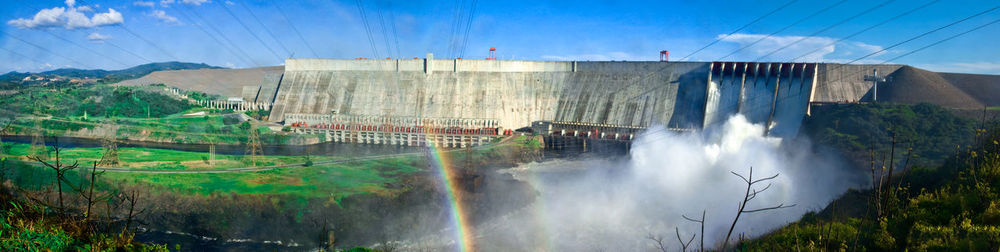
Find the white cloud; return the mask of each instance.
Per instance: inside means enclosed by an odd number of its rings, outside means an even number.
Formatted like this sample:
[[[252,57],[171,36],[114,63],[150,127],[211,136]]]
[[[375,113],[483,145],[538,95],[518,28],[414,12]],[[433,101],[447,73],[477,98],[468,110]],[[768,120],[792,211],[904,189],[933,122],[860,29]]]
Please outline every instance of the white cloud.
[[[761,34],[744,34],[739,33],[726,36],[721,34],[716,37],[724,42],[735,43],[740,48],[747,47],[733,55],[740,60],[754,60],[763,56],[762,60],[783,61],[799,58],[795,61],[826,62],[847,62],[846,58],[854,58],[864,56],[882,50],[882,46],[874,45],[853,41],[841,41],[835,44],[830,44],[838,40],[834,38],[814,36],[769,36]],[[878,56],[880,53],[872,56]]]
[[[111,25],[120,24],[124,22],[122,14],[114,9],[109,8],[107,12],[101,13],[96,13],[91,17],[88,18],[82,11],[93,11],[90,7],[84,6],[77,8],[75,5],[75,0],[66,0],[67,7],[56,7],[47,9],[43,9],[37,13],[30,19],[22,18],[7,21],[7,24],[24,29],[41,29],[61,26],[67,29],[88,28]]]
[[[155,3],[151,1],[137,1],[133,2],[133,5],[136,6],[155,7]]]
[[[231,1],[227,1],[229,0],[225,1],[225,4],[230,5],[235,5],[235,3]]]
[[[91,12],[94,10],[89,6],[79,6],[81,7],[77,7],[77,10],[81,12]]]
[[[160,3],[161,6],[165,7],[169,7],[169,5],[175,3],[175,1],[173,0],[161,0]]]
[[[192,5],[199,6],[202,4],[210,2],[210,0],[181,0],[182,3]]]
[[[147,15],[158,19],[164,22],[169,23],[173,23],[178,24],[180,23],[178,19],[165,13],[165,11],[161,10],[155,10]]]
[[[95,32],[91,32],[86,38],[92,42],[99,43],[103,43],[104,41],[105,40],[113,38],[109,35],[105,35]]]
[[[615,60],[622,61],[630,61],[651,60],[638,57],[628,53],[622,52],[610,52],[603,54],[590,54],[568,55],[559,56],[555,55],[545,55],[541,56],[542,59],[562,61],[611,61]]]
[[[969,73],[986,74],[993,74],[995,75],[1000,74],[1000,62],[952,62],[950,63],[920,64],[914,66],[921,68],[937,72]]]

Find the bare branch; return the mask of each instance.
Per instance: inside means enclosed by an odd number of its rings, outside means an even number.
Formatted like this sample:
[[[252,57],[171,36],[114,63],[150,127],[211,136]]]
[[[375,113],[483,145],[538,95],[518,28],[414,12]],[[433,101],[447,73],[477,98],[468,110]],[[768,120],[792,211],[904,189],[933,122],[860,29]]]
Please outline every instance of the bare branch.
[[[745,210],[741,212],[746,213],[750,213],[762,211],[778,209],[785,208],[790,208],[796,206],[796,204],[794,204],[786,206],[783,204],[779,204],[778,206],[762,208],[751,210]]]
[[[749,183],[752,185],[755,184],[759,182],[773,179],[779,176],[781,174],[779,173],[770,177],[759,179]]]
[[[688,247],[695,237],[694,233],[691,238],[688,242],[685,243],[680,236],[679,232],[679,228],[675,227],[675,233],[679,243],[681,244],[682,248],[682,252],[686,251],[687,246]]]
[[[667,252],[668,251],[664,244],[663,243],[663,237],[655,236],[651,233],[648,233],[647,237],[646,238],[651,240],[655,242],[658,249],[663,252]]]
[[[698,223],[703,223],[703,220],[696,220],[688,217],[684,215],[682,215],[682,218],[686,219],[686,220]]]
[[[729,171],[733,174],[739,177],[743,180],[748,183],[750,183],[750,181],[748,179],[741,175],[732,171]]]

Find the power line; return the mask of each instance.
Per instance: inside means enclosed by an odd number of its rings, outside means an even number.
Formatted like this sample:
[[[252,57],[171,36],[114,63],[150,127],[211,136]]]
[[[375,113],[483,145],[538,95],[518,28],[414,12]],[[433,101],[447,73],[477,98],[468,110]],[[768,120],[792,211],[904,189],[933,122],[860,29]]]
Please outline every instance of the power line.
[[[40,64],[41,65],[46,65],[47,63],[39,61],[33,57],[30,57],[13,50],[8,49],[3,47],[0,47],[0,49],[2,49],[10,53],[18,56],[35,62]]]
[[[377,2],[375,4],[379,20],[379,22],[384,44],[385,42],[387,56],[391,58],[392,52],[392,48],[390,45],[389,36],[389,32],[387,31],[382,12],[382,8],[379,6]],[[398,55],[397,53],[397,57],[398,59]]]
[[[243,6],[253,18],[253,19],[257,21],[257,23],[261,25],[267,34],[269,34],[279,45],[288,55],[291,55],[292,53],[272,32],[255,14],[243,1],[240,1],[241,6]],[[226,2],[221,4],[226,5]]]
[[[846,0],[842,0],[835,3],[817,11],[784,27],[757,40],[730,53],[718,59],[720,61],[736,53],[754,45],[774,35],[790,28],[818,15],[835,7],[846,2]]]
[[[972,29],[966,31],[935,42],[928,45],[912,51],[898,56],[888,60],[884,61],[882,64],[904,57],[923,50],[928,48],[958,37],[972,32],[988,26],[996,23],[1000,22],[1000,18],[990,22],[976,27]]]
[[[744,25],[724,36],[716,39],[716,40],[689,54],[681,59],[682,62],[697,53],[711,46],[732,35],[769,16],[785,8],[798,1],[799,0],[792,0],[777,8],[763,15]]]
[[[464,54],[467,46],[468,41],[468,37],[471,27],[473,19],[474,21],[476,7],[478,2],[478,0],[473,0],[472,5],[470,9],[470,14],[467,24],[466,22],[466,27],[465,32],[463,36],[463,44],[462,42],[460,57],[464,58]]]
[[[140,55],[133,52],[129,50],[127,50],[109,41],[104,41],[104,43],[111,46],[116,48],[133,56],[137,58],[141,59],[146,62],[153,62],[153,61]]]
[[[270,52],[278,59],[284,58],[277,53],[269,46],[255,33],[240,19],[227,7],[225,2],[220,4],[227,13],[231,16],[253,37],[259,42]]]
[[[794,58],[790,60],[792,62],[809,55],[829,46],[834,45],[845,40],[853,37],[887,23],[895,20],[899,18],[910,14],[916,11],[924,8],[940,1],[941,0],[934,0],[920,6],[885,20],[881,22],[844,37],[842,37],[830,43],[817,48],[811,51]]]
[[[844,19],[836,23],[830,25],[808,35],[802,37],[797,40],[787,44],[779,48],[757,58],[753,61],[760,61],[764,58],[787,48],[793,45],[824,32],[829,30],[835,27],[843,24],[849,21],[871,12],[875,10],[885,6],[895,1],[896,0],[888,0],[878,5],[874,6],[859,13],[850,17]]]
[[[319,57],[317,53],[315,51],[302,35],[291,20],[289,19],[281,7],[280,8],[281,3],[277,3],[279,4],[274,4],[275,7],[282,16],[288,23],[291,28],[310,51],[314,57],[318,58]]]
[[[117,63],[125,67],[129,67],[130,65],[116,59],[85,46],[61,36],[51,31],[46,29],[42,29],[42,31],[63,41],[74,45],[78,47],[88,51],[98,56],[108,59]],[[31,6],[27,6],[26,2],[16,1],[23,6],[32,9],[39,9],[39,8]],[[42,10],[46,8],[41,8]]]
[[[183,6],[187,11],[192,13],[200,19],[214,31],[218,33],[219,37],[229,43],[227,44],[222,42],[218,37],[206,30],[204,28],[199,22],[183,11],[178,11],[183,15],[200,30],[206,34],[222,47],[226,48],[234,56],[243,61],[248,65],[254,65],[259,67],[260,65],[255,62],[252,57],[227,38],[217,29],[198,14],[186,6]],[[239,53],[236,53],[238,49]]]
[[[377,49],[368,20],[367,19],[363,4],[360,0],[356,0],[356,4],[360,14],[369,43],[371,47],[374,58],[379,58],[378,50]]]
[[[461,0],[456,2],[455,10],[455,14],[453,16],[448,43],[447,54],[449,58],[456,58],[455,51],[457,46],[456,41],[456,37],[460,30],[461,24],[465,14],[465,0]]]
[[[902,41],[880,50],[858,58],[844,64],[850,64],[885,51],[898,46],[905,43],[912,41],[927,35],[941,30],[954,25],[968,20],[973,18],[987,13],[1000,8],[1000,5],[986,10],[951,23],[937,28],[921,34],[906,40]]]
[[[396,25],[396,20],[394,12],[390,12],[390,17],[391,21],[390,22],[392,30],[392,35],[394,40],[395,46],[397,52],[397,56],[401,56],[397,32]]]
[[[67,39],[54,33],[49,30],[42,30],[48,34],[53,36],[61,40],[69,43],[86,50],[96,55],[113,61],[125,67],[128,67],[132,65],[130,65],[99,52],[88,47],[86,47],[75,42]],[[107,41],[102,41],[105,42]]]
[[[8,36],[9,37],[35,47],[49,54],[63,58],[72,62],[75,64],[77,64],[81,67],[88,67],[93,68],[95,67],[83,63],[62,55],[54,53],[54,52],[47,49],[34,43],[27,41],[0,29],[0,33],[2,33]]]

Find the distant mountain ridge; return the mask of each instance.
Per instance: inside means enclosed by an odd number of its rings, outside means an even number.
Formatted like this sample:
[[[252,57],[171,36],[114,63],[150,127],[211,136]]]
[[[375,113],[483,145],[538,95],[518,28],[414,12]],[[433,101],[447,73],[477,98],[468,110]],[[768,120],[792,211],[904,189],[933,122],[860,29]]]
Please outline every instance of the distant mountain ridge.
[[[108,70],[96,69],[90,70],[70,68],[64,68],[36,73],[31,73],[11,72],[6,74],[0,75],[0,81],[19,81],[29,76],[57,76],[67,78],[111,78],[119,80],[124,80],[138,78],[156,71],[171,70],[204,69],[222,69],[222,67],[213,66],[203,63],[193,63],[172,61],[170,62],[162,62],[145,64],[121,70]]]

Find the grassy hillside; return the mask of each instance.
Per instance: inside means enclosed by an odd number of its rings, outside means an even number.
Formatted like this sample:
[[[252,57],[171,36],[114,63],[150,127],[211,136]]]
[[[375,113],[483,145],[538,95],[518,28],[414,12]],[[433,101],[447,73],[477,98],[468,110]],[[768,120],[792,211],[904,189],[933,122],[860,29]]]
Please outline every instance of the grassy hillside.
[[[877,103],[875,104],[848,104],[818,109],[809,117],[805,119],[803,131],[814,141],[841,151],[858,165],[867,166],[870,161],[870,151],[887,153],[892,144],[892,136],[896,135],[897,159],[911,158],[909,165],[924,167],[934,167],[955,153],[958,147],[968,147],[973,141],[976,128],[980,126],[981,122],[956,115],[946,108],[936,105],[924,103],[912,105]]]
[[[806,213],[801,220],[757,239],[741,242],[738,246],[743,250],[757,251],[798,250],[813,251],[817,250],[932,251],[997,251],[1000,247],[1000,124],[993,122],[981,124],[961,119],[928,105],[904,106],[882,104],[870,106],[859,105],[836,109],[837,119],[813,121],[813,134],[826,137],[816,141],[829,142],[852,153],[865,148],[865,142],[871,142],[872,136],[881,141],[874,154],[867,154],[877,162],[870,171],[873,182],[868,190],[850,190],[819,213]],[[900,140],[913,139],[914,145],[897,145],[895,150],[886,147],[885,142],[888,124],[896,127]],[[907,148],[913,148],[913,156],[919,156],[919,161],[906,161]],[[893,151],[903,154],[882,161],[877,158]],[[940,162],[940,156],[949,156]],[[903,166],[915,166],[908,169]]]
[[[5,87],[16,87],[17,84],[27,85],[36,84],[43,84],[47,85],[58,84],[66,84],[65,81],[38,80],[24,81],[24,77],[44,77],[47,79],[99,79],[98,82],[103,83],[114,83],[122,80],[135,79],[156,71],[173,70],[198,69],[217,69],[222,67],[211,66],[203,63],[190,63],[173,61],[169,62],[150,63],[119,70],[85,69],[65,68],[36,73],[29,73],[11,72],[6,74],[0,75],[0,88]]]

